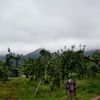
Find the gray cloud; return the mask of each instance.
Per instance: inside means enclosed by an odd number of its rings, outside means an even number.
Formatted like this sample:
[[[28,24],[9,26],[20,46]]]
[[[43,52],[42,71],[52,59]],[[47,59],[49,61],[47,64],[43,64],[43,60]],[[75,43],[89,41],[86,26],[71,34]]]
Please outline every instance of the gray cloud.
[[[100,1],[98,0],[74,0],[76,1],[70,0],[20,0],[1,0],[0,3],[0,44],[1,48],[0,53],[4,53],[7,51],[7,47],[10,47],[13,52],[22,53],[26,54],[35,50],[40,47],[43,47],[52,51],[57,50],[64,47],[65,44],[69,49],[74,43],[76,46],[76,48],[79,48],[79,44],[86,45],[86,50],[92,49],[99,48],[100,38],[99,40],[100,34],[99,35],[100,29]]]

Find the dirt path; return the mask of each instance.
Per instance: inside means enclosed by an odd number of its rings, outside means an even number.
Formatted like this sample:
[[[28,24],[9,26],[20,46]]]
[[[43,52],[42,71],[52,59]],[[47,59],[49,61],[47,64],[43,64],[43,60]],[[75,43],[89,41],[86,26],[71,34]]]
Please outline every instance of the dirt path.
[[[100,100],[100,96],[97,97],[90,100]]]

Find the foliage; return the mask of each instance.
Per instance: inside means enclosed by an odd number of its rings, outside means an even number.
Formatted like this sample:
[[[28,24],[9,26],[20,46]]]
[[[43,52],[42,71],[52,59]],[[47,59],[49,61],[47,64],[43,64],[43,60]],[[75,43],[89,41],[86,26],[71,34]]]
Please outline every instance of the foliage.
[[[83,58],[85,47],[84,45],[82,50],[82,46],[80,44],[80,50],[74,51],[75,45],[74,45],[70,47],[72,48],[67,50],[65,46],[63,51],[63,49],[59,50],[56,52],[51,53],[48,51],[44,49],[41,50],[40,53],[41,56],[39,58],[35,59],[29,58],[28,60],[24,60],[23,66],[20,68],[26,76],[26,78],[21,78],[23,77],[17,78],[12,79],[11,77],[10,82],[6,82],[8,80],[8,78],[10,75],[12,67],[12,61],[14,58],[17,62],[20,59],[21,55],[19,55],[15,56],[10,50],[8,47],[8,53],[6,56],[6,62],[4,63],[0,62],[0,80],[7,84],[5,84],[0,87],[5,86],[8,90],[4,89],[4,90],[8,91],[10,88],[10,93],[0,94],[1,98],[3,98],[3,96],[9,100],[19,100],[17,99],[26,100],[30,99],[39,100],[44,100],[48,98],[46,97],[52,97],[47,100],[60,100],[66,99],[65,82],[68,78],[72,78],[73,79],[77,82],[78,88],[78,96],[79,100],[88,100],[90,99],[89,95],[91,94],[95,94],[90,97],[100,95],[99,92],[100,90],[97,88],[100,88],[99,84],[98,86],[100,75],[100,66]],[[100,60],[100,53],[98,52],[94,52],[92,56],[91,54],[91,57],[98,61]],[[41,78],[42,80],[42,82],[35,96],[34,95],[35,89],[36,91],[37,86],[40,81]],[[92,83],[96,76],[97,80],[93,83]],[[18,64],[19,63],[16,63],[16,68]],[[82,96],[84,93],[84,97]],[[6,85],[7,85],[9,86],[7,87]],[[61,92],[62,90],[62,94]]]
[[[4,62],[0,62],[0,81],[1,79],[4,83],[9,80],[8,79],[11,75],[11,73],[13,68],[12,63],[14,58],[16,61],[16,67],[18,67],[18,60],[22,57],[20,56],[23,56],[18,54],[17,56],[13,55],[15,54],[11,52],[9,47],[8,49],[8,54],[6,54],[6,59],[5,57],[6,61]]]
[[[31,58],[26,61],[24,61],[23,68],[24,73],[29,76],[31,76],[32,80],[34,78],[36,81],[40,79],[41,79],[42,76],[45,82],[46,79],[46,81],[50,81],[52,82],[52,86],[55,86],[60,87],[61,82],[63,83],[65,79],[72,78],[75,80],[78,78],[80,80],[85,76],[89,77],[90,75],[92,76],[96,76],[96,74],[100,73],[100,67],[99,67],[95,64],[89,61],[88,61],[82,57],[84,54],[85,46],[83,46],[83,50],[80,46],[80,50],[74,51],[75,45],[74,45],[70,47],[72,48],[67,50],[66,49],[66,47],[63,48],[65,48],[63,51],[62,49],[57,51],[57,52],[50,53],[50,52],[44,49],[41,50],[40,53],[41,56],[37,59],[33,59]],[[99,57],[98,53],[94,54],[93,53],[93,57],[98,56],[99,59]]]
[[[4,67],[4,63],[2,62],[0,62],[0,80],[2,80],[4,84],[8,79],[8,74],[9,76],[8,72],[9,74],[8,69],[5,65]]]

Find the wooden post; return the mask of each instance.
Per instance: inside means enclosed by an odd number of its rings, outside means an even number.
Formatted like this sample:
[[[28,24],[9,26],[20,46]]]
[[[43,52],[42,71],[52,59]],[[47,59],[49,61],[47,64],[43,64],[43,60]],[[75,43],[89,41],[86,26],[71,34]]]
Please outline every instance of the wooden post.
[[[35,91],[34,95],[36,95],[36,94],[41,83],[43,76],[40,80],[40,81]]]

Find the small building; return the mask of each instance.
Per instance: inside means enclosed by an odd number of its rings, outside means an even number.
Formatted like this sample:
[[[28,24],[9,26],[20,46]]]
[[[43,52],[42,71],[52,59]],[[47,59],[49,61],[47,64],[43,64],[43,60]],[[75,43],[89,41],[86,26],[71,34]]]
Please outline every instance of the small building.
[[[16,68],[17,69],[12,69],[12,77],[18,77],[19,75],[18,69]]]

